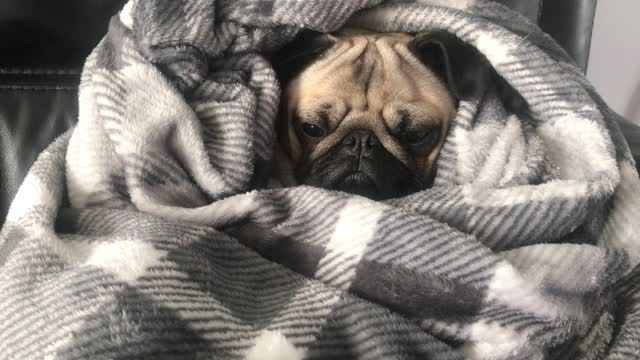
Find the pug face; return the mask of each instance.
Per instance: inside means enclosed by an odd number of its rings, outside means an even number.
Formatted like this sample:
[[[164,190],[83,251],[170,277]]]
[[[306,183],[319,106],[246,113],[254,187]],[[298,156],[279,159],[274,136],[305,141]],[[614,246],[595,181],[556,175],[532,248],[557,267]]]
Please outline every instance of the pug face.
[[[283,86],[283,93],[278,128],[280,151],[277,160],[280,178],[289,176],[295,183],[348,192],[379,200],[403,196],[429,186],[435,174],[436,161],[457,108],[457,101],[464,96],[471,96],[477,84],[486,77],[485,66],[469,63],[468,48],[453,36],[445,33],[434,33],[422,36],[415,36],[399,33],[375,33],[357,30],[347,30],[334,34],[304,38],[290,45],[296,50],[284,50],[281,61],[274,61]],[[465,66],[456,65],[450,58],[454,56],[464,57]],[[285,162],[291,165],[287,168],[281,165]]]

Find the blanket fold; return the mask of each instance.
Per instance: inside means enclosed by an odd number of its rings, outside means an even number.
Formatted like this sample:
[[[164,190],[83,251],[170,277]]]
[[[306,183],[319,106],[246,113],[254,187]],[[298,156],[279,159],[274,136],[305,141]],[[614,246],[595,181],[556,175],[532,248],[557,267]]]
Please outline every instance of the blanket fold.
[[[79,93],[79,124],[43,152],[20,188],[0,235],[0,359],[228,358],[233,359],[395,358],[402,359],[639,359],[640,355],[640,181],[632,155],[617,125],[618,115],[609,109],[562,48],[527,19],[492,1],[392,0],[324,1],[131,0],[111,22],[108,33],[86,61]],[[504,79],[525,98],[532,112],[519,117],[506,112],[494,86],[488,86],[478,97],[462,100],[439,159],[434,186],[406,197],[382,202],[306,186],[266,189],[273,153],[280,88],[269,58],[305,28],[328,33],[346,26],[416,34],[432,30],[447,30],[480,51]]]

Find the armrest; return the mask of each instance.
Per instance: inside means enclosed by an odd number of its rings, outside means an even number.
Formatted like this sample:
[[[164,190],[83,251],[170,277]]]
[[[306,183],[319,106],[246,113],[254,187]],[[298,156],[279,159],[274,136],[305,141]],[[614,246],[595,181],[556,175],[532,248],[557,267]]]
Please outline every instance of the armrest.
[[[540,21],[540,26],[543,29],[557,40],[562,47],[566,49],[582,70],[586,72],[589,56],[597,0],[549,0],[544,1]]]

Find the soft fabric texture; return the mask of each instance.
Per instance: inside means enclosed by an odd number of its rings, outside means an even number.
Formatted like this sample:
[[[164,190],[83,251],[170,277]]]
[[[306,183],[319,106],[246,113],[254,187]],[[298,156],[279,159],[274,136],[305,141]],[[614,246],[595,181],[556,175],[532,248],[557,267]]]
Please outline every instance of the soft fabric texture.
[[[127,358],[236,359],[388,358],[449,359],[632,359],[640,357],[640,181],[628,147],[616,124],[617,115],[608,108],[558,45],[523,17],[498,4],[481,0],[351,1],[302,0],[250,1],[226,0],[132,0],[112,22],[108,34],[86,61],[80,92],[80,118],[77,127],[51,145],[36,162],[19,191],[0,236],[0,359],[123,359]],[[491,87],[480,97],[462,101],[438,163],[438,173],[434,187],[404,198],[381,202],[310,187],[259,190],[269,174],[280,88],[266,56],[286,44],[303,28],[326,32],[348,25],[380,31],[420,32],[443,28],[480,50],[494,67],[531,105],[531,117],[508,115]]]

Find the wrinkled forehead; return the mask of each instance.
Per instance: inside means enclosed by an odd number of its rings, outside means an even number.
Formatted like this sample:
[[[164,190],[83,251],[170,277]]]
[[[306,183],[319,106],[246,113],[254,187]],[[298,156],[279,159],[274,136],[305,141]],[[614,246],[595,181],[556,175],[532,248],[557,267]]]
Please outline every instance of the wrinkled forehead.
[[[329,36],[334,40],[334,45],[316,62],[309,67],[305,73],[328,73],[334,71],[339,71],[345,74],[357,75],[361,72],[373,68],[381,68],[388,71],[394,68],[417,66],[419,62],[413,54],[409,51],[408,46],[412,39],[411,35],[400,33],[373,33],[361,30],[347,29]]]
[[[446,118],[452,110],[450,95],[444,83],[417,59],[407,47],[413,37],[402,33],[372,33],[360,30],[348,29],[335,34],[335,45],[318,61],[305,70],[289,84],[287,90],[291,108],[304,112],[317,112],[319,108],[347,108],[351,111],[382,113],[395,103],[412,104],[435,114],[423,118]],[[333,109],[339,111],[345,109]]]

